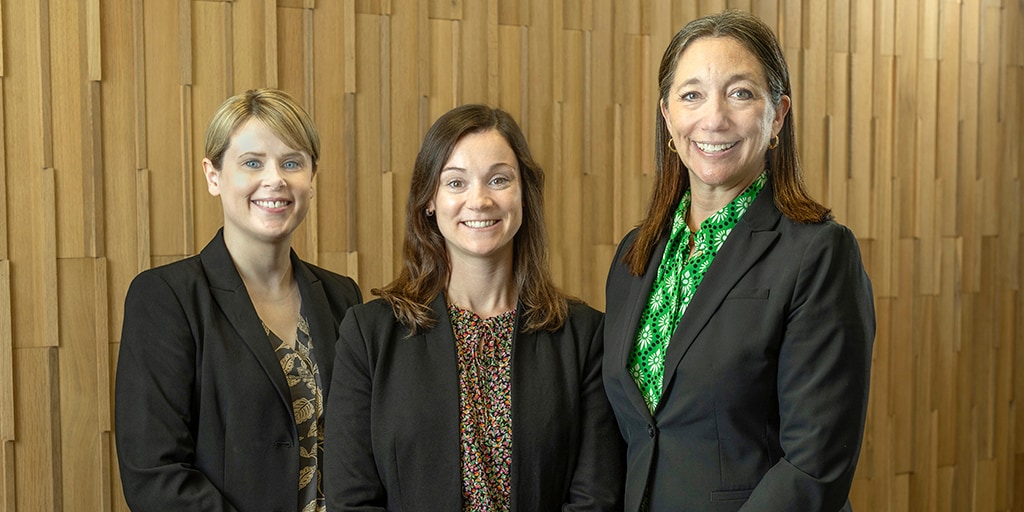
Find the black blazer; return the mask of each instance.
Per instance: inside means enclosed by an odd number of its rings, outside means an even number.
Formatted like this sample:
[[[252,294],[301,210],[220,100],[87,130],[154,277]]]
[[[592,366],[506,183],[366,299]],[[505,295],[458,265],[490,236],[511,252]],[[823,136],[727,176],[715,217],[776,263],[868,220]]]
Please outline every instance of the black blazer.
[[[381,299],[353,308],[342,324],[333,387],[328,409],[324,476],[328,511],[457,512],[462,511],[459,391],[455,339],[442,292],[431,304],[438,325],[409,338],[408,329],[397,321],[391,308]],[[582,304],[571,304],[569,319],[558,332],[516,333],[513,343],[512,376],[513,451],[511,473],[511,510],[520,512],[621,510],[623,447],[600,380],[602,314]]]
[[[637,234],[626,235],[613,261],[606,287],[608,313],[605,328],[604,383],[627,446],[626,511],[637,511],[646,485],[649,489],[650,512],[679,511],[835,512],[849,509],[848,495],[859,453],[868,397],[869,372],[875,323],[872,292],[853,233],[837,223],[797,224],[782,216],[773,203],[770,183],[759,194],[716,256],[672,336],[666,355],[662,399],[652,417],[627,367],[641,313],[645,307],[667,242],[663,237],[641,277],[632,276],[620,259]]]
[[[116,381],[115,430],[121,478],[127,503],[133,510],[294,511],[298,505],[298,441],[290,393],[283,371],[224,243],[221,231],[198,256],[143,272],[134,279],[127,294]],[[311,336],[325,396],[329,393],[338,327],[346,310],[361,301],[360,291],[353,280],[303,262],[292,252],[291,258]]]

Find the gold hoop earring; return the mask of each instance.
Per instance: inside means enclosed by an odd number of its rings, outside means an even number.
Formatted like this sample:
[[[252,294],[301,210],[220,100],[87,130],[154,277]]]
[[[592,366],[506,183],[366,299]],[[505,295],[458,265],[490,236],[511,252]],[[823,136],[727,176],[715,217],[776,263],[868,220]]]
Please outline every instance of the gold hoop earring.
[[[677,150],[674,144],[674,139],[670,137],[668,141],[667,146],[670,152],[678,154]]]
[[[768,146],[768,149],[774,149],[778,147],[779,143],[779,138],[777,134],[770,139]]]

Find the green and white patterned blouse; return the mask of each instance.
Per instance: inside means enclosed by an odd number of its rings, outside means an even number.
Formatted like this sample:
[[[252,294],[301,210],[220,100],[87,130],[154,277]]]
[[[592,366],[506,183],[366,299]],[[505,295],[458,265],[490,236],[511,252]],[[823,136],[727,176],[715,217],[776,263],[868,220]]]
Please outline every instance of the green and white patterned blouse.
[[[656,408],[662,393],[665,355],[671,338],[690,301],[717,253],[734,227],[767,182],[768,172],[764,171],[754,182],[730,203],[703,221],[696,232],[692,234],[685,221],[691,202],[691,191],[687,189],[674,215],[669,239],[646,306],[640,320],[629,362],[629,370],[652,414]],[[694,252],[688,251],[691,234],[694,240]]]

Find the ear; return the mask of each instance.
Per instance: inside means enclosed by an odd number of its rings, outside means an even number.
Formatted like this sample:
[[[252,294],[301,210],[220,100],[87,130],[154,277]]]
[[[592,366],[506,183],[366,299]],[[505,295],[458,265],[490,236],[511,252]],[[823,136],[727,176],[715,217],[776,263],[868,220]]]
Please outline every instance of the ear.
[[[775,116],[772,123],[772,130],[773,136],[778,134],[784,123],[785,118],[789,111],[791,104],[791,98],[787,95],[782,95],[778,104],[775,108]]]
[[[666,104],[663,98],[659,102],[659,106],[661,114],[666,126],[670,126],[669,117]]]
[[[211,195],[216,197],[220,195],[219,186],[220,171],[214,167],[212,161],[205,157],[202,162],[204,175],[208,185],[208,191]]]

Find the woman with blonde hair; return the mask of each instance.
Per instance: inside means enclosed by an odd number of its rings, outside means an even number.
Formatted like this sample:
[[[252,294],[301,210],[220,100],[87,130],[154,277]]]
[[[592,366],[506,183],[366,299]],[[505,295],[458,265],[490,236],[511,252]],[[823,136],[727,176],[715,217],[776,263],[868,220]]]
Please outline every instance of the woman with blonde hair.
[[[216,111],[208,129],[203,166],[209,193],[221,200],[225,225],[199,255],[138,274],[127,293],[116,380],[115,429],[122,485],[131,510],[265,511],[270,510],[323,511],[321,472],[324,425],[323,404],[329,394],[339,324],[348,308],[361,302],[360,290],[351,279],[300,260],[291,248],[291,237],[308,212],[320,153],[319,137],[310,117],[289,95],[277,90],[261,88],[231,97]]]

